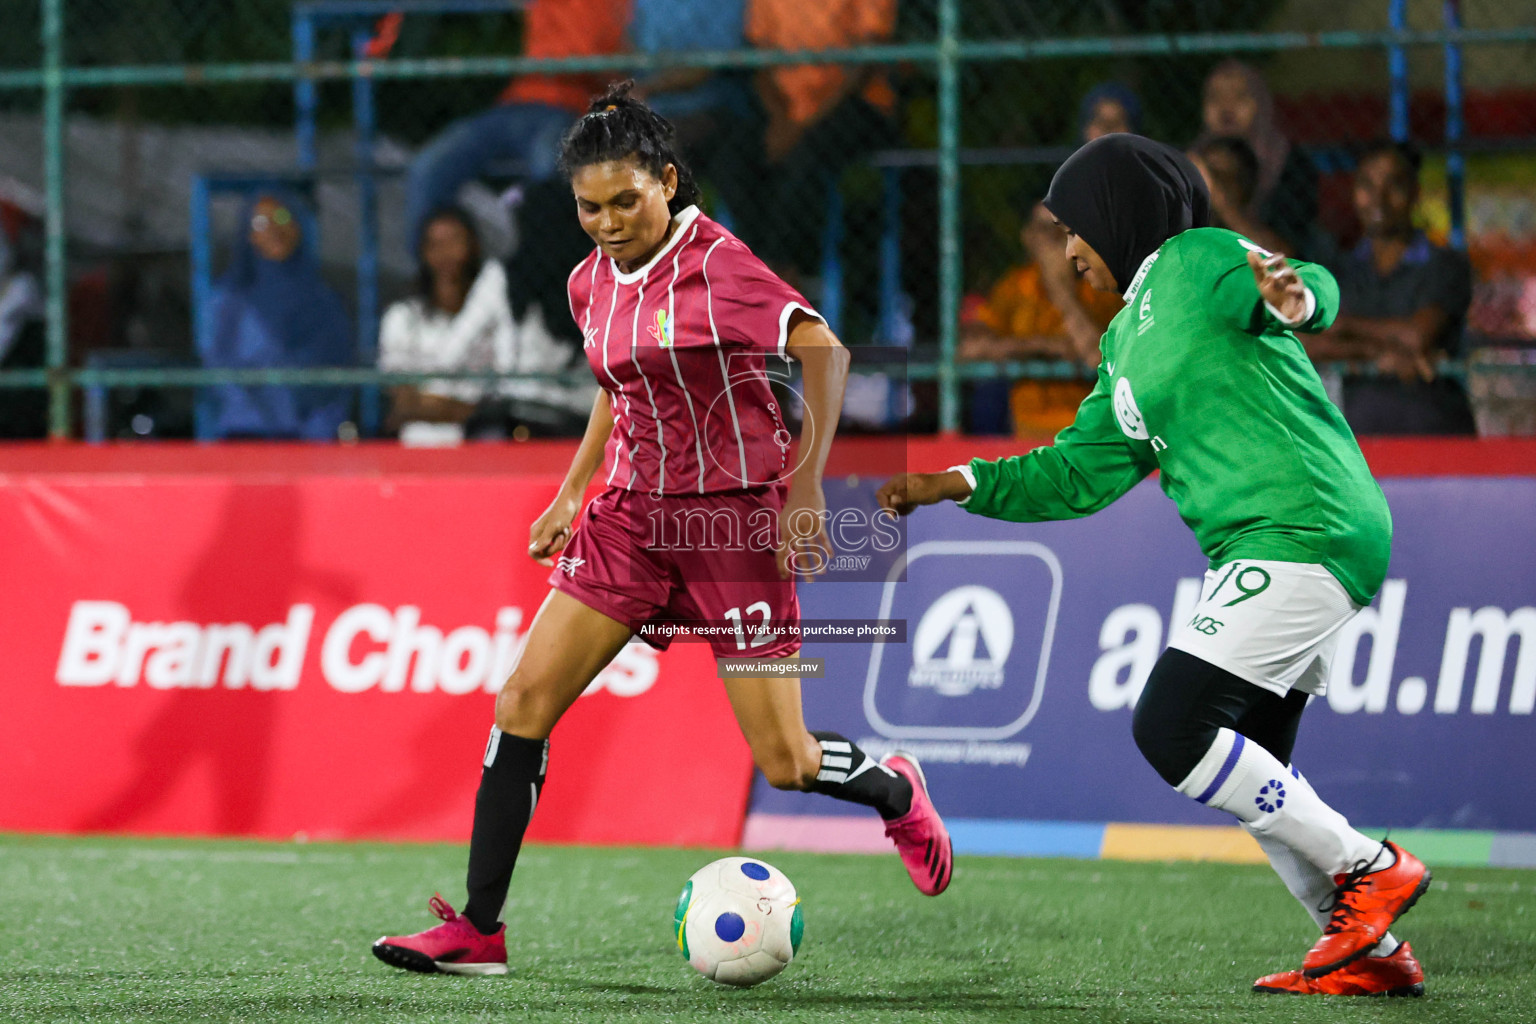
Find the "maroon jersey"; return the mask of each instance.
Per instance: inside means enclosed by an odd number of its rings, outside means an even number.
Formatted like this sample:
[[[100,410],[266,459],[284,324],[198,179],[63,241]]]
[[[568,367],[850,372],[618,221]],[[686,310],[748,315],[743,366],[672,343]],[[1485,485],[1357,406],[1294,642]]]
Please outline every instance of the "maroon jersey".
[[[615,425],[605,453],[607,484],[662,496],[740,490],[772,482],[786,475],[791,439],[769,384],[770,376],[787,379],[786,341],[791,314],[797,309],[819,317],[804,298],[771,272],[740,240],[692,206],[674,217],[676,227],[667,244],[644,266],[627,275],[597,249],[573,270],[568,285],[572,313],[585,338],[585,353],[598,382],[608,394]]]

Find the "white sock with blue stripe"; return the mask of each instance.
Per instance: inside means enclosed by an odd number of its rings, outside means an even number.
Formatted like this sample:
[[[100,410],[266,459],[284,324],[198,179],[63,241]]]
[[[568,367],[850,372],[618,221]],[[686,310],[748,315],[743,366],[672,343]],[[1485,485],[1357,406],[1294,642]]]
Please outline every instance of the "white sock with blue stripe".
[[[1178,790],[1199,802],[1229,812],[1248,825],[1252,833],[1274,839],[1330,877],[1381,857],[1382,844],[1354,830],[1343,816],[1323,802],[1304,779],[1294,775],[1264,748],[1229,729],[1219,729],[1215,741],[1191,773],[1178,785]],[[1377,867],[1389,866],[1389,860],[1377,862]]]
[[[1320,930],[1326,927],[1330,914],[1320,909],[1335,886],[1333,879],[1275,837],[1255,830],[1252,824],[1243,821],[1242,827],[1252,835],[1266,855],[1272,867]],[[1376,957],[1390,956],[1398,948],[1398,941],[1388,932],[1370,955]],[[1306,781],[1292,765],[1287,768],[1295,783],[1306,785]]]

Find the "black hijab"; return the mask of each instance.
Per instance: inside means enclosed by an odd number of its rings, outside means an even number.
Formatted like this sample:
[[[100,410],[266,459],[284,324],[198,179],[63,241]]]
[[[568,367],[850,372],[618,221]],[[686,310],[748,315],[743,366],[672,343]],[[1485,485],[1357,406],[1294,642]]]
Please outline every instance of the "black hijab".
[[[1053,177],[1044,205],[1055,217],[1089,244],[1101,256],[1120,290],[1126,290],[1141,263],[1165,241],[1184,230],[1209,225],[1209,194],[1200,173],[1178,149],[1131,133],[1111,133],[1083,145],[1062,164]]]

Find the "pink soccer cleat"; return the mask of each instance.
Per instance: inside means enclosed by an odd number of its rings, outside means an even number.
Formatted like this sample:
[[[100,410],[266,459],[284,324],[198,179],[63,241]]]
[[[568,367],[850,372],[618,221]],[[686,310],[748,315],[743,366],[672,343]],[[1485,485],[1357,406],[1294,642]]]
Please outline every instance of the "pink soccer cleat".
[[[886,756],[879,763],[905,777],[912,786],[912,801],[908,814],[886,822],[885,834],[893,840],[914,884],[925,895],[936,896],[946,889],[952,877],[953,859],[951,839],[928,794],[925,777],[915,756],[899,749]]]
[[[464,975],[500,975],[508,972],[504,925],[491,935],[482,935],[467,918],[458,914],[437,894],[429,902],[430,908],[444,923],[413,935],[380,938],[372,946],[373,954],[388,965],[422,973],[446,973]]]

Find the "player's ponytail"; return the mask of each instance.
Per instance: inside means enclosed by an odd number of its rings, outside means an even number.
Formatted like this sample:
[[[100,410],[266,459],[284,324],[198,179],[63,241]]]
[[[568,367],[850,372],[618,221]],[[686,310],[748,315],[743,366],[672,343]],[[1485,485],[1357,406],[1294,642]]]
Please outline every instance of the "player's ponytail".
[[[677,169],[677,189],[668,209],[674,214],[700,201],[700,193],[691,171],[677,153],[674,129],[670,122],[650,109],[644,102],[630,95],[635,81],[627,80],[613,85],[589,104],[589,111],[568,130],[562,140],[558,166],[567,179],[579,168],[602,162],[633,159],[655,177],[661,180],[669,163]]]

